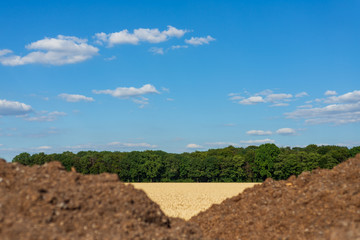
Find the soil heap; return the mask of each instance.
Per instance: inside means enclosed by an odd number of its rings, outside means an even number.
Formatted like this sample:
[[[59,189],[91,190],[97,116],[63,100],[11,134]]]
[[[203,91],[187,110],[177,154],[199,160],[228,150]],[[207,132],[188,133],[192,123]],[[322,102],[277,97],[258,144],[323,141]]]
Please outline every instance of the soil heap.
[[[303,173],[297,177],[293,176],[285,181],[275,181],[268,179],[262,184],[246,190],[241,194],[216,205],[194,217],[187,222],[165,216],[157,204],[151,201],[143,191],[134,189],[131,185],[126,185],[118,181],[117,175],[110,174],[92,175],[82,175],[75,172],[66,172],[63,166],[56,161],[40,166],[28,167],[0,160],[0,239],[147,239],[297,239],[343,239],[360,240],[360,154],[356,158],[350,159],[331,170],[317,170]]]
[[[293,176],[285,181],[275,181],[268,179],[262,184],[246,190],[237,196],[226,200],[220,204],[216,205],[192,218],[189,222],[199,224],[205,236],[211,239],[284,239],[329,239],[333,240],[350,239],[360,239],[360,154],[356,158],[350,159],[330,170],[315,170],[311,172],[305,172],[297,177]]]
[[[0,236],[1,240],[24,239],[30,240],[53,239],[186,239],[203,239],[200,229],[193,224],[187,223],[184,220],[169,218],[163,214],[158,205],[150,200],[143,191],[135,189],[131,186],[120,183],[116,174],[84,175],[74,172],[66,172],[63,166],[58,162],[53,162],[40,166],[27,167],[16,163],[7,163],[0,159]]]

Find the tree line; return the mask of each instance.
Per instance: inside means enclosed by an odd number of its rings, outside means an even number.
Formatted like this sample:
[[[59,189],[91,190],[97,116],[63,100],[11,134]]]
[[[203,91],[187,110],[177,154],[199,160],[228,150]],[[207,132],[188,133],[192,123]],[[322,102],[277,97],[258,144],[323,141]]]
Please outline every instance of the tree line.
[[[48,154],[42,153],[31,154],[24,152],[14,157],[12,161],[27,165],[40,165],[52,161],[60,161],[69,172],[73,166],[77,172],[85,174],[99,174],[105,172],[118,174],[120,180],[127,182],[260,182],[269,177],[278,180],[283,180],[293,175],[298,175],[304,171],[310,171],[317,168],[325,168],[329,169],[360,152],[360,146],[351,148],[336,146],[319,146],[312,144],[302,148],[278,147],[274,144],[267,143],[259,146],[251,146],[244,148],[238,148],[231,146],[220,149],[211,149],[207,151],[199,151],[178,154],[161,151],[134,151],[130,152],[90,151],[81,151],[77,153],[68,152]]]

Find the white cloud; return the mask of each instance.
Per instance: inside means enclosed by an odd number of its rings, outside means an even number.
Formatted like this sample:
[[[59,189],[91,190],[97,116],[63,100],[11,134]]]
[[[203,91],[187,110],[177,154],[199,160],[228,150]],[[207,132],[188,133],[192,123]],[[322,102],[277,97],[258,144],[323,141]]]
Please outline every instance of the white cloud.
[[[37,113],[37,115],[32,117],[28,116],[27,115],[24,119],[27,121],[44,122],[51,122],[56,120],[60,117],[68,115],[67,114],[63,112],[54,111],[52,112],[48,112],[45,111]]]
[[[175,37],[179,38],[183,36],[185,33],[189,32],[188,30],[184,30],[178,29],[169,25],[168,28],[168,30],[162,32],[165,32],[163,33],[170,37]]]
[[[240,93],[231,93],[227,95],[231,98],[229,99],[235,102],[238,102],[238,100],[241,100],[245,98],[241,96]]]
[[[330,105],[317,107],[313,107],[309,104],[308,108],[302,109],[298,109],[292,112],[286,113],[287,118],[298,119],[305,119],[305,123],[316,124],[328,123],[341,124],[345,124],[349,123],[360,122],[360,91],[356,90],[344,94],[339,96],[331,96],[337,92],[331,91],[327,91],[329,97],[325,99],[315,99],[314,101],[319,104],[325,103]]]
[[[174,45],[170,47],[172,48],[170,49],[174,50],[175,49],[188,48],[188,45]]]
[[[272,107],[278,107],[289,106],[289,103],[275,103],[270,106]]]
[[[130,88],[123,87],[119,87],[114,90],[106,89],[108,90],[93,90],[93,93],[98,94],[106,94],[122,99],[128,99],[130,98],[134,103],[142,105],[139,107],[142,108],[147,104],[149,99],[144,97],[143,95],[155,93],[156,94],[160,94],[160,93],[154,86],[150,84],[146,84],[140,88],[128,87]]]
[[[305,122],[313,124],[329,123],[342,124],[360,122],[360,102],[356,103],[346,104],[336,104],[328,105],[324,107],[311,108],[305,109],[298,109],[294,111],[289,113],[285,113],[287,118],[298,119],[305,119]]]
[[[310,104],[306,104],[308,105],[303,105],[296,107],[299,108],[311,108],[314,106]]]
[[[117,32],[108,34],[102,33],[104,32],[95,34],[98,43],[103,42],[108,43],[108,46],[111,47],[116,44],[138,44],[139,40],[137,37],[132,34],[129,33],[128,30],[124,30]]]
[[[270,94],[266,97],[266,101],[269,102],[274,103],[278,103],[280,101],[287,100],[293,97],[292,94],[289,94],[282,93],[278,94]]]
[[[104,58],[105,61],[112,61],[117,59],[117,57],[115,56],[110,56],[112,57]]]
[[[211,147],[225,147],[229,146],[240,147],[240,145],[236,143],[230,142],[214,142],[210,143],[204,143],[207,145]]]
[[[131,100],[135,103],[140,105],[140,108],[144,108],[145,106],[146,105],[150,103],[148,101],[149,99],[142,96],[138,97],[140,98],[134,98]]]
[[[163,87],[160,89],[164,92],[170,92],[170,89],[168,88]]]
[[[148,28],[144,28],[134,29],[133,33],[130,33],[127,29],[117,32],[107,34],[102,32],[95,34],[95,38],[97,39],[97,43],[106,43],[110,47],[119,44],[137,44],[140,42],[158,43],[167,41],[169,38],[174,37],[180,38],[188,31],[186,30],[180,29],[170,26],[169,25],[167,30],[161,31],[157,28],[150,29]]]
[[[162,48],[157,47],[153,47],[149,49],[149,52],[151,52],[155,55],[163,55],[164,53],[164,49]]]
[[[50,146],[42,146],[34,148],[34,150],[49,150],[53,148]]]
[[[256,135],[261,136],[268,135],[272,135],[272,132],[271,131],[255,130],[250,130],[246,132],[246,134],[251,135]]]
[[[332,90],[328,90],[323,94],[326,96],[332,96],[337,95],[337,92]]]
[[[0,63],[4,65],[13,66],[23,65],[28,64],[43,64],[58,65],[71,64],[81,62],[91,58],[98,54],[99,49],[86,43],[88,40],[70,36],[57,35],[57,38],[46,38],[32,43],[26,46],[27,49],[36,51],[31,52],[23,57],[15,55],[8,55],[12,52],[9,50],[2,50],[2,55],[0,55]]]
[[[112,146],[123,148],[157,148],[157,145],[153,145],[148,143],[130,143],[114,142],[110,142],[112,143],[108,143],[107,145]]]
[[[287,103],[292,100],[293,96],[292,94],[282,93],[273,93],[273,91],[268,89],[267,89],[258,93],[246,98],[242,96],[238,93],[232,93],[228,94],[230,100],[231,100],[235,103],[241,104],[244,105],[253,105],[261,103],[272,103],[272,107],[286,106],[290,105]]]
[[[63,94],[59,94],[58,96],[63,99],[67,101],[68,102],[76,102],[83,101],[88,102],[92,102],[95,100],[91,97],[87,97],[83,95],[75,94],[71,94],[61,93]]]
[[[0,98],[0,116],[11,115],[23,115],[29,113],[33,111],[31,106],[20,102],[14,101],[10,101],[3,99],[2,101]]]
[[[187,44],[194,45],[199,45],[208,44],[212,41],[213,41],[217,40],[212,37],[208,35],[207,37],[191,37],[190,39],[186,39],[185,41]]]
[[[257,95],[267,96],[268,95],[273,94],[273,91],[269,89],[266,89],[256,94]]]
[[[295,95],[296,98],[306,97],[304,96],[309,96],[309,94],[305,92],[301,92]]]
[[[131,97],[136,97],[147,94],[154,93],[159,94],[159,93],[154,86],[150,84],[146,84],[140,88],[130,87],[129,88],[125,87],[119,87],[114,90],[109,90],[111,89],[105,90],[93,90],[93,93],[98,94],[108,94],[113,96],[114,97],[125,99]]]
[[[271,139],[270,139],[266,138],[268,139],[252,140],[243,140],[239,142],[243,144],[259,145],[267,143],[274,143],[275,141]]]
[[[276,132],[277,134],[284,135],[292,135],[296,134],[296,131],[294,129],[290,128],[280,128],[282,129],[278,129]]]
[[[0,56],[2,56],[12,53],[12,51],[8,49],[3,49],[1,50],[0,51]]]
[[[168,98],[165,100],[170,101],[174,101],[174,99],[172,98]]]
[[[186,148],[193,149],[200,149],[205,147],[202,146],[197,144],[191,143],[192,144],[188,144],[186,147]]]
[[[356,90],[352,92],[351,92],[338,96],[333,96],[329,97],[325,100],[323,101],[326,103],[359,103],[360,101],[360,90]]]
[[[264,103],[265,101],[262,96],[253,96],[248,98],[247,98],[240,101],[239,100],[239,104],[248,105],[252,105],[260,103]]]

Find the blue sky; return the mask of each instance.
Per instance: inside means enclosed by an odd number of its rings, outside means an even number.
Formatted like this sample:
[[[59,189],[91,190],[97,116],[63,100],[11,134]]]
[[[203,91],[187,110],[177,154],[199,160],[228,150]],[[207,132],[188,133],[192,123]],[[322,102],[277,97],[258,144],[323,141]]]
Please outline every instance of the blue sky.
[[[360,129],[360,32],[359,1],[111,1],[15,1],[0,1],[0,156],[10,160],[19,152],[55,152],[89,150],[127,151],[153,149],[175,152],[203,150],[231,145],[244,147],[269,142],[282,146],[305,146],[309,144],[328,144],[358,146]]]

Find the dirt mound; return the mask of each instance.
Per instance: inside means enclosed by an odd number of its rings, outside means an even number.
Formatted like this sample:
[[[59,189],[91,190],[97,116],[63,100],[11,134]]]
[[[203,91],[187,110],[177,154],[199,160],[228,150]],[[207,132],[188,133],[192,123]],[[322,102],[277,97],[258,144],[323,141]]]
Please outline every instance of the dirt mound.
[[[0,160],[0,239],[9,239],[333,239],[360,239],[360,155],[330,170],[316,170],[311,173],[306,172],[297,177],[292,177],[285,181],[275,181],[268,179],[262,184],[246,190],[241,194],[216,205],[194,217],[189,222],[165,216],[157,204],[151,201],[143,191],[134,189],[131,185],[126,185],[118,181],[118,177],[112,174],[90,175],[83,175],[73,172],[66,172],[60,163],[54,162],[39,166],[28,167]]]
[[[268,179],[262,184],[246,190],[237,196],[227,200],[220,204],[214,205],[209,209],[192,218],[189,222],[199,224],[205,236],[214,239],[334,239],[360,239],[360,154],[356,158],[350,159],[331,170],[316,170],[310,173],[306,171],[297,177],[293,176],[285,181],[275,181]]]
[[[197,226],[178,219],[169,218],[163,214],[158,205],[150,200],[143,191],[135,189],[118,181],[117,175],[107,174],[86,176],[73,172],[66,172],[60,163],[53,162],[40,166],[26,167],[19,164],[10,163],[0,160],[0,239],[7,239],[202,239],[201,233]]]

